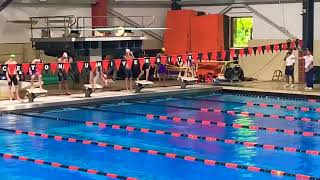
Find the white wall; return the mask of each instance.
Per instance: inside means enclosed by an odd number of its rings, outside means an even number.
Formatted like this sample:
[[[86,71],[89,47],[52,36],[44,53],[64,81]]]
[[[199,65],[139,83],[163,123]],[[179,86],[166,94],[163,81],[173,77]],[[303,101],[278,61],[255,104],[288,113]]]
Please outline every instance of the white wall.
[[[30,5],[26,4],[11,4],[0,13],[0,43],[23,43],[30,42],[30,34],[29,25],[25,24],[19,24],[7,23],[7,20],[29,20],[29,16],[57,16],[57,15],[61,16],[66,15],[87,16],[91,16],[91,5],[55,5],[51,4],[47,5],[35,4]]]
[[[253,5],[250,6],[262,14],[267,17],[278,25],[287,28],[289,32],[296,36],[298,38],[302,39],[302,16],[300,15],[302,10],[302,3],[291,3],[287,4],[275,4]],[[254,24],[253,31],[253,39],[288,39],[285,35],[277,30],[273,27],[258,17],[251,13],[236,13],[239,12],[249,12],[244,9],[235,9],[226,15],[235,16],[246,16],[248,15],[253,17]],[[320,40],[320,3],[315,3],[315,40]],[[202,6],[198,7],[189,7],[186,9],[191,9],[199,11],[203,11],[214,14],[218,13],[223,10],[226,6]]]

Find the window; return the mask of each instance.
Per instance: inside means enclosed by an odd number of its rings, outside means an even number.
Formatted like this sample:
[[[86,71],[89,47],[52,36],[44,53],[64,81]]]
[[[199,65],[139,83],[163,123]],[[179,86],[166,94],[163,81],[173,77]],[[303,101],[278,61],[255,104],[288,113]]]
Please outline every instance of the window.
[[[253,20],[253,18],[251,17],[236,17],[232,18],[232,27],[231,31],[232,35],[232,46],[236,48],[247,47],[248,47],[248,43],[252,38]]]

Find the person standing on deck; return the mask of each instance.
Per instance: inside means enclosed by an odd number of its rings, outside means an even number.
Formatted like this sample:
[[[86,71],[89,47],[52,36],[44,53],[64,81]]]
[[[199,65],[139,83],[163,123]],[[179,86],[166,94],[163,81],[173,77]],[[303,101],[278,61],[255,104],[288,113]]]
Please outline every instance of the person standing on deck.
[[[285,72],[286,80],[287,84],[282,87],[288,87],[290,86],[292,89],[294,86],[294,80],[295,82],[294,75],[294,69],[296,57],[293,54],[293,52],[291,48],[287,53],[284,59],[285,63]],[[290,76],[292,81],[291,87],[289,84],[290,80]]]
[[[19,95],[19,86],[18,88],[19,75],[18,75],[16,67],[17,63],[14,59],[16,56],[13,54],[11,54],[9,60],[8,59],[5,63],[7,66],[6,77],[8,82],[10,98],[10,100],[11,102],[14,96],[12,88],[14,88],[11,86],[14,86],[15,93],[16,97],[16,99],[20,101],[22,100]],[[14,69],[10,69],[9,66],[11,65],[15,65]]]

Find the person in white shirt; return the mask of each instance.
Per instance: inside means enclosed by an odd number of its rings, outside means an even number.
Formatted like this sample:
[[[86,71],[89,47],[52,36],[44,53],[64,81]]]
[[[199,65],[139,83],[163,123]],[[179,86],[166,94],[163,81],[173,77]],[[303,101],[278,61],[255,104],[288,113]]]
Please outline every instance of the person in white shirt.
[[[289,87],[289,86],[290,76],[292,80],[292,83],[290,87],[294,88],[294,69],[296,57],[293,55],[293,51],[290,49],[287,53],[284,59],[286,67],[285,66],[285,70],[286,80],[287,84],[283,86],[285,87]]]
[[[312,54],[310,50],[306,49],[305,53],[305,57],[304,55],[303,58],[305,62],[305,66],[306,80],[306,88],[307,90],[311,90],[313,89],[314,79],[313,81],[314,75],[313,61],[314,61]]]

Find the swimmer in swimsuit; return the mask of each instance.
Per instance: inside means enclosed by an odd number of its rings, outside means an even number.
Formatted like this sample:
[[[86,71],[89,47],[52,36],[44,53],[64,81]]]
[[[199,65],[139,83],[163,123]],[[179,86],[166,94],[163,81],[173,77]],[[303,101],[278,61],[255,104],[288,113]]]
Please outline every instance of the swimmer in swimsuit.
[[[161,86],[166,86],[166,79],[167,75],[166,64],[163,64],[160,62],[157,63],[157,68],[156,68],[159,80],[160,87]],[[157,57],[160,58],[165,55],[165,50],[166,49],[162,48],[160,53],[157,54]],[[163,85],[162,83],[163,80]]]
[[[138,77],[137,80],[138,81],[139,81],[141,77],[145,74],[146,74],[146,81],[148,81],[149,77],[150,68],[151,66],[149,60],[148,62],[146,61],[143,66],[141,70],[141,72]]]
[[[62,84],[64,84],[66,92],[66,95],[71,95],[71,94],[68,87],[67,77],[67,73],[63,69],[59,68],[58,71],[59,88],[59,93],[61,96],[62,88]],[[65,51],[62,56],[57,60],[58,63],[62,63],[69,62],[68,55]]]
[[[9,68],[7,65],[6,77],[8,82],[10,96],[10,100],[11,102],[14,97],[14,93],[12,91],[12,86],[14,86],[15,94],[16,95],[16,99],[20,101],[22,100],[19,95],[19,91],[18,84],[19,78],[16,67],[13,71],[11,71],[10,73]],[[13,54],[11,54],[9,60],[5,62],[6,65],[13,64],[17,65],[17,63],[14,59],[16,56]]]
[[[132,61],[134,58],[134,56],[132,52],[128,49],[125,50],[125,55],[123,57],[125,61],[126,59],[125,72],[125,83],[126,91],[132,91],[132,71],[129,65],[129,63],[132,63]]]
[[[176,79],[180,80],[182,75],[182,71],[183,72],[183,76],[186,77],[187,77],[187,63],[184,63],[182,59],[180,62],[178,60],[179,71],[178,78]]]
[[[89,78],[90,80],[91,88],[94,89],[95,85],[99,79],[101,79],[103,83],[104,88],[105,87],[108,86],[107,77],[108,76],[104,74],[102,69],[101,64],[97,64],[97,67],[96,65],[95,70],[90,71],[90,78]]]
[[[43,90],[42,76],[38,70],[37,66],[35,65],[38,64],[42,63],[44,62],[40,59],[35,59],[31,62],[31,66],[29,68],[29,73],[31,77],[31,89],[34,89],[34,81],[37,76],[38,78],[38,80],[40,84],[40,90]]]
[[[196,77],[196,65],[193,61],[193,59],[188,59],[187,62],[187,66],[186,70],[184,74],[184,77],[188,77],[189,73],[193,79],[194,78]]]

